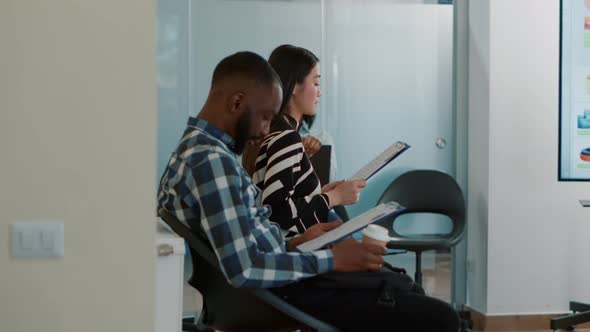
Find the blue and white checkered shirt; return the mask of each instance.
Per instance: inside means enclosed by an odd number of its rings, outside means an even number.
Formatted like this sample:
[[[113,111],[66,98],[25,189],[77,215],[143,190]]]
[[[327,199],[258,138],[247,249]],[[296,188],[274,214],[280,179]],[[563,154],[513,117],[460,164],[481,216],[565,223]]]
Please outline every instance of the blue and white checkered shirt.
[[[256,197],[259,191],[239,162],[234,151],[235,141],[228,135],[201,118],[189,118],[187,127],[176,150],[172,155],[161,180],[158,196],[158,205],[171,213],[194,230],[200,227],[204,230],[216,254],[226,278],[232,286],[257,288],[276,287],[332,270],[334,265],[332,251],[322,250],[309,253],[287,252],[286,245],[276,224],[269,221],[270,210],[269,206],[256,206]]]

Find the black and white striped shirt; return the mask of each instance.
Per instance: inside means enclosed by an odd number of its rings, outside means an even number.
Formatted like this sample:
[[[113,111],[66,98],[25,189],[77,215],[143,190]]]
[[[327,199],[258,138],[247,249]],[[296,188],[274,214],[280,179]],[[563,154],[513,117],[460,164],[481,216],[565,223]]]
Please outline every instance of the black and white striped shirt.
[[[262,191],[260,196],[261,204],[270,205],[272,212],[270,220],[279,224],[283,230],[287,230],[298,233],[302,233],[309,227],[320,222],[326,222],[330,208],[327,195],[321,193],[321,185],[308,157],[305,153],[301,138],[297,130],[297,121],[288,115],[284,115],[271,127],[271,132],[264,140],[259,150],[253,177],[254,182]]]

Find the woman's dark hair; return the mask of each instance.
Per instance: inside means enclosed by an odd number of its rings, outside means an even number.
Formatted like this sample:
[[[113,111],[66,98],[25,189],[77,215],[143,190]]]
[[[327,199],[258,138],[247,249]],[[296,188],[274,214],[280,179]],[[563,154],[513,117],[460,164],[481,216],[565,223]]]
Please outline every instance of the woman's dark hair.
[[[269,58],[268,62],[278,75],[282,83],[283,97],[278,115],[274,117],[271,123],[271,129],[277,123],[288,110],[289,102],[296,84],[302,84],[307,76],[319,61],[319,60],[313,53],[306,49],[290,45],[281,45],[272,52]],[[255,170],[255,162],[257,158],[260,145],[248,145],[242,156],[242,164],[249,175],[252,176]],[[310,128],[313,122],[314,116],[303,115],[302,119]]]
[[[296,84],[302,84],[305,78],[320,60],[312,52],[304,48],[291,45],[282,45],[273,50],[268,61],[280,78],[282,83],[283,97],[281,106],[278,114],[273,121],[278,121],[288,110],[289,103]],[[302,119],[310,128],[313,122],[314,116],[303,115]]]

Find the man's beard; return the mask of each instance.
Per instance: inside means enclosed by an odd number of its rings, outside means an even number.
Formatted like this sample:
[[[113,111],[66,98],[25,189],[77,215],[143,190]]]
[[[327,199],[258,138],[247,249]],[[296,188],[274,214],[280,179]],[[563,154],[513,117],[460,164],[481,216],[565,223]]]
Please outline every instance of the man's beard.
[[[235,150],[236,154],[241,155],[243,152],[249,140],[253,138],[250,135],[252,124],[252,117],[251,110],[247,109],[238,120],[237,127],[237,134],[235,138]]]

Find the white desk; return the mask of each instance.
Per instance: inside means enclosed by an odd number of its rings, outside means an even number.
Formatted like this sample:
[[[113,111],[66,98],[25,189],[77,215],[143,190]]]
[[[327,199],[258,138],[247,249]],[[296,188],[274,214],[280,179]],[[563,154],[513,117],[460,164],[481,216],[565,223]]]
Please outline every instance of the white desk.
[[[183,276],[185,247],[184,240],[172,232],[158,219],[158,228],[156,240],[157,263],[156,286],[156,332],[182,332],[183,293]]]

